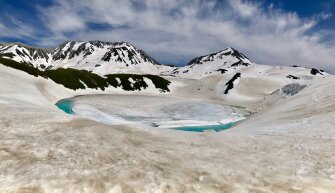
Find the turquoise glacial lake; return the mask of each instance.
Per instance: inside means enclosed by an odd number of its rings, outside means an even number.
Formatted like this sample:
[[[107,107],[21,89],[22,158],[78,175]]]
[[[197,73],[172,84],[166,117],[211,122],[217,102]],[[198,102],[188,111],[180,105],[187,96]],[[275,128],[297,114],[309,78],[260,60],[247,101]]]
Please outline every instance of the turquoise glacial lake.
[[[61,100],[55,104],[58,108],[64,111],[65,113],[70,114],[74,114],[73,109],[72,111],[73,103],[70,99],[64,99],[62,100]]]
[[[171,129],[183,131],[192,132],[205,132],[209,131],[218,132],[229,129],[235,126],[239,122],[229,122],[231,123],[212,125],[206,125],[188,126],[184,126],[171,128]],[[64,99],[62,100],[61,100],[55,104],[57,107],[66,113],[72,115],[76,113],[74,112],[73,111],[73,101],[70,99]],[[155,127],[159,126],[157,125],[153,126]]]
[[[237,122],[230,122],[230,123],[215,125],[209,125],[191,126],[186,126],[174,128],[173,129],[177,130],[193,132],[200,132],[213,131],[218,132],[229,129],[237,124]]]

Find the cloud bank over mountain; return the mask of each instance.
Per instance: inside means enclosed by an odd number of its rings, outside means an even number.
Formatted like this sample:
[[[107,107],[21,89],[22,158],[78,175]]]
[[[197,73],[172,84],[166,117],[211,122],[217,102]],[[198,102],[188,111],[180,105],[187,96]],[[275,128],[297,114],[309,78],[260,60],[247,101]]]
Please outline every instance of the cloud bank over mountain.
[[[98,0],[54,0],[45,5],[36,4],[31,12],[35,19],[31,21],[14,14],[10,16],[6,12],[0,21],[0,39],[24,39],[33,44],[48,47],[52,47],[65,40],[83,40],[128,41],[149,53],[163,63],[171,63],[184,64],[194,57],[217,51],[229,46],[233,47],[241,51],[258,63],[262,63],[274,65],[299,65],[309,67],[321,68],[334,73],[335,69],[333,57],[335,50],[335,43],[331,40],[335,33],[332,29],[320,28],[318,24],[332,18],[331,12],[321,12],[308,17],[303,17],[294,12],[280,9],[271,4],[266,4],[260,1],[229,0],[225,1],[213,0],[145,0],[141,1],[133,0],[112,1]]]

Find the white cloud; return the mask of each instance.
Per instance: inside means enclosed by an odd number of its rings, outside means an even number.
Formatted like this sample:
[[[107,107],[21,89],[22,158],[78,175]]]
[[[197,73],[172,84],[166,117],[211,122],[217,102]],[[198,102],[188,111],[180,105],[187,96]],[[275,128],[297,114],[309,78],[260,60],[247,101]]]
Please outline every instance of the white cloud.
[[[41,20],[45,22],[50,31],[55,34],[62,35],[63,33],[72,32],[85,29],[85,22],[81,17],[79,12],[73,11],[73,5],[66,3],[66,1],[61,1],[50,7],[47,9],[42,8],[44,7],[38,7],[39,12],[40,14]]]
[[[0,37],[13,38],[23,38],[32,37],[30,38],[36,37],[36,32],[32,26],[21,21],[11,16],[7,16],[6,18],[1,18],[0,21]],[[7,22],[2,21],[4,20],[7,20]]]
[[[186,62],[193,57],[214,52],[229,46],[233,47],[243,52],[256,62],[277,65],[297,65],[321,68],[335,72],[332,55],[335,51],[335,41],[325,42],[325,37],[334,37],[335,32],[328,30],[316,30],[315,26],[322,20],[332,18],[331,14],[323,13],[307,18],[301,18],[295,13],[291,13],[276,9],[273,5],[266,8],[261,4],[240,0],[118,0],[80,0],[57,0],[57,3],[46,8],[38,8],[45,24],[52,33],[49,38],[41,39],[40,43],[44,45],[53,45],[65,40],[85,40],[128,41],[164,62]],[[93,29],[88,26],[92,23],[101,23],[111,25],[112,29]]]
[[[236,13],[240,15],[242,17],[252,17],[256,15],[259,9],[259,5],[255,3],[245,2],[244,2],[241,0],[229,0],[229,2],[231,6],[232,9],[236,11]]]

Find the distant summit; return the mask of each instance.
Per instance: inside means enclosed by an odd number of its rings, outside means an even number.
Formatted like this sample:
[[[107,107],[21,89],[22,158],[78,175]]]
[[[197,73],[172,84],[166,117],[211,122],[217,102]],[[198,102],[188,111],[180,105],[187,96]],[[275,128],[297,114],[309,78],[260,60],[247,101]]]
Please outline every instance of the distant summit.
[[[186,76],[196,78],[198,78],[212,74],[222,74],[227,72],[231,69],[249,66],[253,64],[248,57],[236,50],[230,47],[226,48],[226,49],[210,54],[198,57],[195,58],[188,63],[185,67],[181,67],[174,70],[172,74],[176,76]]]
[[[197,57],[192,60],[188,63],[188,65],[203,64],[209,62],[217,62],[215,61],[222,62],[229,62],[227,61],[231,59],[235,59],[238,61],[235,63],[230,65],[236,66],[241,65],[247,66],[253,63],[245,56],[245,55],[234,49],[230,47],[229,47],[225,49],[218,52],[217,52],[203,56]]]

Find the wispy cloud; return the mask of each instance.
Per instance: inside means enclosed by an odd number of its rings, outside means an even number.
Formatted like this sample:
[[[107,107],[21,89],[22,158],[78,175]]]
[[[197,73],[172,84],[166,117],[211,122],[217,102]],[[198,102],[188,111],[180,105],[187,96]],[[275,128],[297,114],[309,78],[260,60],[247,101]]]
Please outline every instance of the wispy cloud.
[[[40,39],[40,44],[47,45],[53,45],[67,39],[80,40],[93,40],[97,39],[109,41],[128,41],[145,50],[162,62],[177,63],[182,63],[196,56],[213,52],[231,46],[242,51],[256,62],[275,65],[297,65],[321,68],[335,72],[332,55],[335,51],[335,42],[327,41],[329,37],[334,36],[335,32],[316,29],[316,25],[321,21],[333,17],[328,13],[322,13],[306,18],[301,18],[295,13],[277,9],[273,5],[267,6],[253,1],[231,0],[222,1],[218,0],[117,0],[110,1],[100,0],[57,0],[54,4],[48,7],[38,7],[39,16],[48,30],[49,37]],[[100,25],[104,28],[91,27]]]
[[[0,37],[19,38],[33,38],[37,36],[37,34],[33,26],[26,24],[22,21],[15,18],[9,15],[6,15],[6,17],[1,19],[0,20]],[[6,22],[2,21],[4,20],[8,21]]]

